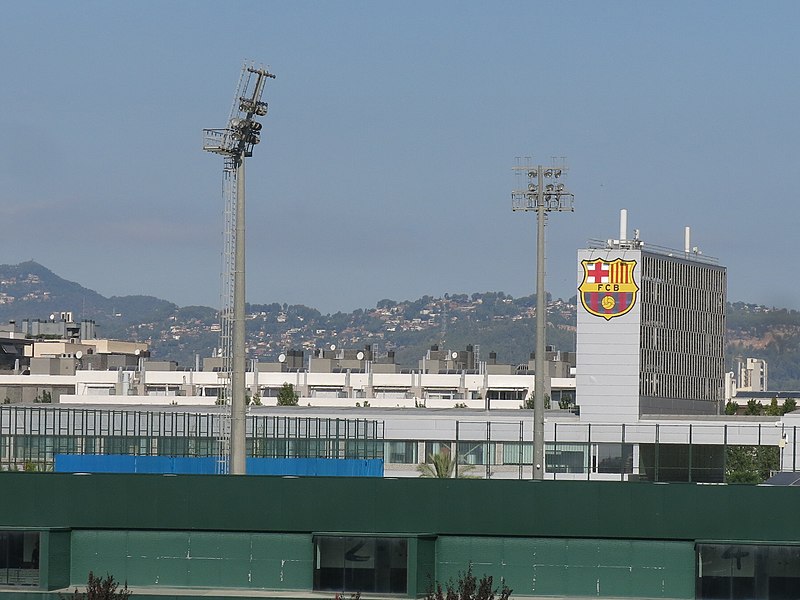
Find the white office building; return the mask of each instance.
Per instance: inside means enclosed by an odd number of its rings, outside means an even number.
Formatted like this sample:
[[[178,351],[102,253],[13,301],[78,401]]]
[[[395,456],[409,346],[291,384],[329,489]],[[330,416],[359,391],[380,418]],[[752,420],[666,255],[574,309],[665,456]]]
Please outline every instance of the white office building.
[[[582,420],[593,422],[635,423],[645,415],[720,415],[725,396],[724,346],[726,287],[726,269],[689,246],[688,227],[684,252],[647,245],[635,235],[633,239],[626,239],[624,211],[619,238],[593,244],[578,253],[577,374],[577,403],[580,407]]]

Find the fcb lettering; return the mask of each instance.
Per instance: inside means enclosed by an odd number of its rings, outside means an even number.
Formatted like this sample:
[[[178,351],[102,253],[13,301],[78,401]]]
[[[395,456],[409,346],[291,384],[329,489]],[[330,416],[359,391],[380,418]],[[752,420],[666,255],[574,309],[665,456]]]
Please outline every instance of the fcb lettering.
[[[579,288],[581,303],[589,313],[609,320],[627,313],[634,306],[639,288],[634,281],[634,270],[636,266],[636,261],[592,259],[581,261],[584,272],[584,278]]]

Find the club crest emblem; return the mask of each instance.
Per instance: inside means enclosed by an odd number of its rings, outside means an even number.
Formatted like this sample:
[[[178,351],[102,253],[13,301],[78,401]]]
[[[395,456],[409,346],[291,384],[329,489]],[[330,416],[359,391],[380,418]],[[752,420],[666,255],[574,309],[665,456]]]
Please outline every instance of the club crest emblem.
[[[636,261],[627,261],[620,259],[609,261],[598,259],[580,261],[584,271],[584,278],[579,288],[581,305],[590,313],[608,320],[625,314],[631,310],[635,303],[639,289],[634,280],[633,274],[636,266]]]

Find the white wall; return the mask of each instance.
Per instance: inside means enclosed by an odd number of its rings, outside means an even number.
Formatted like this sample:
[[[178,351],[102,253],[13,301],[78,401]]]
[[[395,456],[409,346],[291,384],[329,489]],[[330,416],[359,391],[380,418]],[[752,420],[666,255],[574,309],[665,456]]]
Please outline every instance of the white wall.
[[[580,406],[581,421],[619,423],[635,423],[639,416],[640,325],[640,294],[628,313],[609,319],[591,314],[580,303],[580,290],[577,314],[576,403]],[[612,261],[618,258],[637,261],[633,272],[634,280],[641,289],[641,251],[616,249],[604,250],[582,250],[578,251],[577,284],[579,287],[585,278],[581,260],[597,260]]]

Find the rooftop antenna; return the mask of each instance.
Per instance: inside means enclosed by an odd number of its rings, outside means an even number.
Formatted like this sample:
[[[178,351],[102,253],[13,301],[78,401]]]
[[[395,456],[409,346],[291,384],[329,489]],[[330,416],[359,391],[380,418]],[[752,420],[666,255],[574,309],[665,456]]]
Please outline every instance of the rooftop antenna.
[[[565,159],[553,160],[553,166],[531,166],[530,157],[517,157],[516,164],[513,168],[519,182],[516,189],[512,190],[512,211],[536,212],[537,218],[536,339],[535,366],[533,454],[533,479],[543,479],[545,470],[544,439],[544,398],[547,374],[545,369],[546,333],[545,248],[545,225],[548,212],[574,212],[574,195],[567,190],[562,178],[567,170]]]
[[[449,302],[447,298],[445,293],[442,298],[442,321],[440,335],[440,347],[443,348],[445,347],[446,338],[447,334],[448,316],[448,306]]]
[[[221,277],[220,342],[223,361],[222,374],[225,385],[225,401],[229,408],[224,412],[220,422],[220,458],[218,471],[222,473],[246,474],[245,422],[246,416],[245,375],[246,360],[245,335],[245,158],[251,157],[254,146],[259,143],[262,125],[254,119],[267,115],[268,105],[261,98],[267,79],[276,77],[264,68],[246,62],[242,68],[227,125],[221,129],[204,129],[204,150],[222,155],[224,159],[223,174],[224,228]]]

